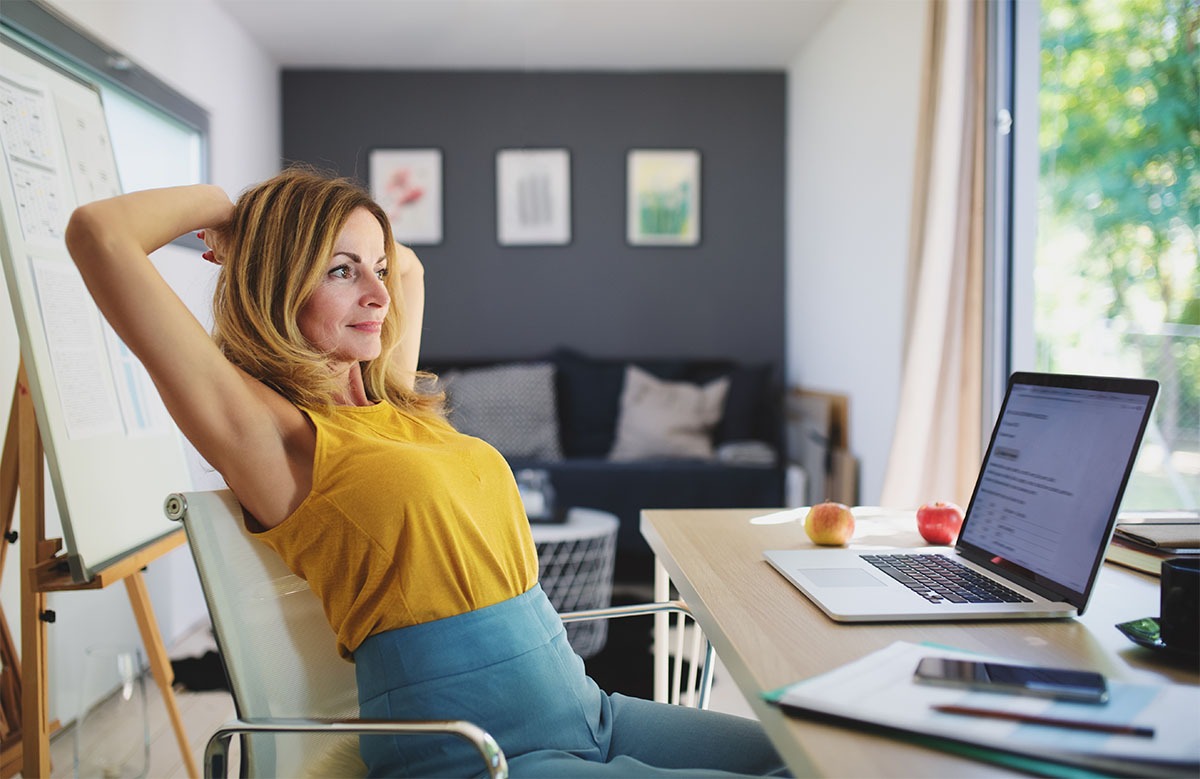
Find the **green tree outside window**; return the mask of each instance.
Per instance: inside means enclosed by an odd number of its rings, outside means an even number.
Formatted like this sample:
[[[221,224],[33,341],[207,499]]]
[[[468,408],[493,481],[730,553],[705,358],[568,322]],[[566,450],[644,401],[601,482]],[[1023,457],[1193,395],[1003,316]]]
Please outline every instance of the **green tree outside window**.
[[[1122,373],[1157,378],[1162,386],[1152,425],[1125,501],[1125,508],[1195,508],[1200,506],[1200,168],[1200,0],[1042,0],[1038,237],[1035,281],[1038,366],[1049,371]]]

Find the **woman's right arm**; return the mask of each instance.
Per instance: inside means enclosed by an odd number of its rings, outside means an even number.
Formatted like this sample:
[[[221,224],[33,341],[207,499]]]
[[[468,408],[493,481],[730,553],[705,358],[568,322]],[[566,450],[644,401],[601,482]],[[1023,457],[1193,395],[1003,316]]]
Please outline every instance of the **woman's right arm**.
[[[266,526],[278,524],[298,506],[311,485],[312,432],[302,414],[283,398],[230,363],[198,322],[153,266],[147,255],[183,234],[203,229],[221,228],[231,216],[233,205],[222,189],[208,184],[136,192],[84,205],[73,213],[66,231],[66,245],[98,307],[127,346],[138,356],[154,381],[169,412],[191,443],[222,475],[244,505]]]

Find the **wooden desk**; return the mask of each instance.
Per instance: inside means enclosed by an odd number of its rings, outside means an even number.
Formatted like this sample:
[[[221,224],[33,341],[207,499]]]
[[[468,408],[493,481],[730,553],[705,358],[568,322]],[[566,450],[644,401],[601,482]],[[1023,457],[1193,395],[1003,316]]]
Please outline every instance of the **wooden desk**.
[[[1001,767],[957,757],[890,738],[786,716],[760,698],[761,693],[828,670],[900,640],[936,642],[959,648],[1002,655],[1034,664],[1090,668],[1114,678],[1152,683],[1169,681],[1198,684],[1200,673],[1132,644],[1113,627],[1116,623],[1159,614],[1158,579],[1105,563],[1087,612],[1079,619],[846,625],[833,622],[762,559],[763,550],[810,547],[801,522],[751,524],[750,519],[769,513],[763,510],[643,510],[641,532],[795,776],[990,776],[1007,774]],[[852,547],[923,545],[911,512],[859,519]]]

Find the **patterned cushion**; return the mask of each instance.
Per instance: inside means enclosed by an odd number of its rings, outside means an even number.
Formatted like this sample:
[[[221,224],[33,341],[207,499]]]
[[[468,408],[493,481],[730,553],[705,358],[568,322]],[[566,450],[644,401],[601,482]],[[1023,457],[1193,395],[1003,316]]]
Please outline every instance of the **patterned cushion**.
[[[553,365],[549,363],[515,363],[481,368],[449,371],[442,375],[448,398],[450,420],[459,431],[485,440],[507,458],[527,458],[548,461],[562,460],[560,442]]]
[[[616,440],[609,458],[615,462],[656,458],[684,458],[709,459],[713,458],[712,430],[721,417],[730,382],[726,376],[701,386],[686,382],[674,382],[662,380],[631,364],[627,371],[617,424]]]

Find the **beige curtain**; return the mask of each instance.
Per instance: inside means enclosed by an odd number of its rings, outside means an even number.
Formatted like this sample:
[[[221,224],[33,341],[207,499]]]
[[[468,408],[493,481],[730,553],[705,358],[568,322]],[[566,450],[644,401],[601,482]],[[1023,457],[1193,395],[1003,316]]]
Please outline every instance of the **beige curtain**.
[[[881,498],[883,506],[912,507],[939,499],[963,504],[970,498],[981,455],[983,205],[985,4],[980,0],[930,0],[926,56],[910,236],[906,334],[898,415]]]

